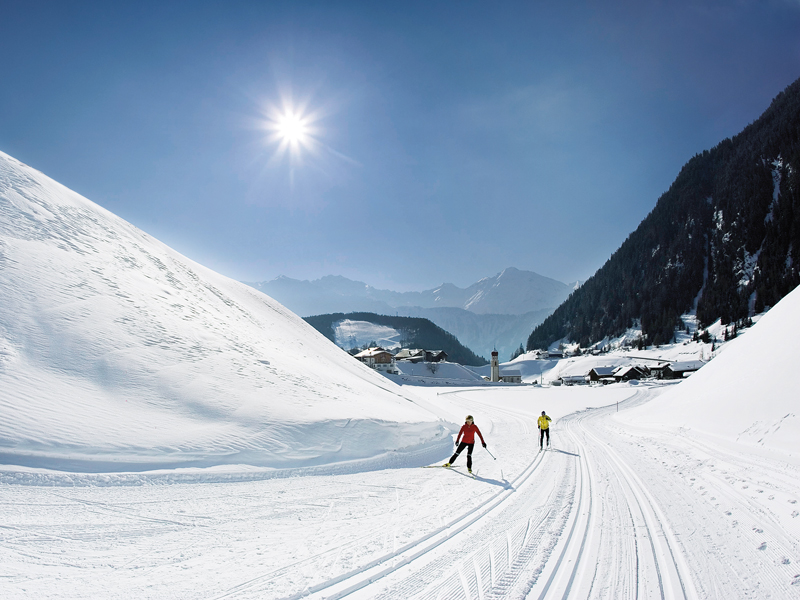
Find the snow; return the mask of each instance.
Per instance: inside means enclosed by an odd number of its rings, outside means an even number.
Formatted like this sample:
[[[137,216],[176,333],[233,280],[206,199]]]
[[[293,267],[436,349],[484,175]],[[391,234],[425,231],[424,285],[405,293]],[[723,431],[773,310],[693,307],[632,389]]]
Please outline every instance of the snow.
[[[337,346],[346,349],[364,347],[369,344],[389,349],[400,348],[402,336],[401,332],[393,328],[376,324],[366,321],[360,321],[345,319],[333,324],[335,342]]]
[[[456,363],[442,362],[433,363],[425,362],[413,363],[409,361],[398,361],[395,365],[399,373],[395,375],[385,375],[390,379],[401,385],[455,385],[464,386],[484,384],[484,380],[472,370]]]
[[[800,291],[795,290],[687,380],[672,383],[636,382],[603,386],[452,385],[462,371],[442,363],[432,386],[425,373],[387,379],[352,359],[270,298],[193,263],[128,224],[5,155],[0,156],[0,598],[216,599],[577,598],[797,598],[800,593],[800,466],[793,340],[800,334]],[[509,364],[529,379],[580,370],[591,364],[637,360],[640,352],[616,350],[612,353],[553,361],[524,356]],[[417,467],[442,464],[452,453],[452,434],[467,413],[473,415],[489,446],[474,449],[474,479],[466,474],[463,454],[452,469]],[[682,338],[676,345],[643,351],[648,359],[695,360],[709,348]],[[543,409],[552,417],[552,447],[539,453],[536,418]]]
[[[793,291],[761,318],[757,326],[726,344],[725,351],[681,385],[648,405],[631,412],[631,418],[691,434],[703,434],[733,442],[784,452],[800,459],[800,407],[797,400],[794,370],[797,364],[797,349],[794,336],[787,333],[800,331],[800,288]]]
[[[0,461],[12,464],[80,471],[109,471],[244,464],[270,469],[299,467],[376,457],[393,451],[417,452],[442,445],[450,427],[408,393],[348,356],[296,316],[260,292],[199,266],[104,209],[6,155],[0,153],[0,357]]]

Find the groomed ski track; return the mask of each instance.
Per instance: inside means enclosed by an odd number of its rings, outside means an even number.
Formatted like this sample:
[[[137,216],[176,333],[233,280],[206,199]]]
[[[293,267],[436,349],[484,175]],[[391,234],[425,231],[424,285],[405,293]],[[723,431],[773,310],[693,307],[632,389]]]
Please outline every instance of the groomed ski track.
[[[591,422],[617,407],[575,413],[559,421],[558,445],[536,454],[526,469],[495,496],[431,534],[386,557],[372,568],[328,581],[291,598],[421,598],[442,599],[481,598],[587,598],[592,597],[686,599],[697,599],[689,572],[662,512],[636,475],[616,453],[591,432]],[[483,411],[502,411],[507,418],[520,420],[535,441],[535,418],[484,404]],[[600,504],[612,503],[617,517],[604,522]]]
[[[369,598],[460,599],[531,598],[541,600],[598,598],[682,600],[746,597],[771,589],[770,597],[795,597],[797,577],[782,576],[755,553],[751,558],[765,577],[758,582],[744,573],[728,562],[713,539],[717,534],[719,504],[698,512],[696,498],[686,498],[692,507],[689,520],[677,496],[691,492],[697,477],[673,479],[680,466],[661,459],[659,452],[682,454],[683,466],[691,468],[698,455],[711,449],[700,441],[676,440],[623,428],[611,418],[621,409],[619,404],[577,412],[558,420],[551,449],[535,454],[535,417],[479,400],[482,390],[465,393],[453,392],[471,412],[503,414],[508,421],[515,421],[531,442],[524,450],[534,456],[523,472],[494,496],[430,534],[383,558],[370,568],[324,582],[291,598]],[[797,537],[783,535],[779,524],[773,521],[770,526],[787,556],[798,551]],[[635,391],[621,404],[623,409],[645,402],[661,391],[647,388]],[[742,459],[715,448],[717,459],[735,464]],[[759,507],[740,501],[740,509],[763,514]],[[782,470],[772,474],[779,481],[786,478]],[[717,489],[728,487],[714,475]],[[751,532],[764,535],[762,529],[753,525]],[[752,549],[766,547],[753,542]]]
[[[553,390],[550,398],[606,398],[615,403],[579,411],[554,419],[551,449],[538,453],[536,421],[542,397],[529,388],[442,390],[433,401],[454,414],[473,413],[498,461],[476,446],[474,479],[467,476],[463,454],[453,470],[411,468],[235,482],[163,483],[163,477],[132,486],[119,484],[113,473],[81,487],[51,475],[42,485],[4,483],[0,488],[0,594],[5,598],[60,598],[335,599],[586,599],[678,599],[797,598],[800,591],[799,467],[699,437],[648,429],[625,420],[626,410],[658,396],[664,388],[642,385],[602,390]]]

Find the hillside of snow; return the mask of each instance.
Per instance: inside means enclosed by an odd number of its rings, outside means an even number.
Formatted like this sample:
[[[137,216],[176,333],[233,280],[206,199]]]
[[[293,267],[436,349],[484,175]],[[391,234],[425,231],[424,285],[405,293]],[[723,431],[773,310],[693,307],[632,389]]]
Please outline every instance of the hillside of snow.
[[[397,374],[385,374],[386,377],[402,385],[444,386],[449,385],[472,386],[486,384],[485,380],[475,373],[472,369],[456,363],[446,362],[431,363],[425,362],[414,363],[407,361],[398,361],[396,364]]]
[[[0,152],[0,463],[83,471],[131,470],[235,464],[272,468],[304,466],[371,458],[399,450],[424,455],[451,443],[447,424],[405,391],[350,357],[281,305],[252,288],[198,265],[121,219],[15,159]]]
[[[798,400],[797,383],[794,377],[797,366],[797,337],[800,332],[800,288],[797,288],[779,302],[743,335],[727,343],[724,351],[691,377],[650,403],[629,411],[623,415],[628,422],[680,431],[684,435],[701,434],[724,440],[787,453],[798,457],[800,434],[800,404]]]

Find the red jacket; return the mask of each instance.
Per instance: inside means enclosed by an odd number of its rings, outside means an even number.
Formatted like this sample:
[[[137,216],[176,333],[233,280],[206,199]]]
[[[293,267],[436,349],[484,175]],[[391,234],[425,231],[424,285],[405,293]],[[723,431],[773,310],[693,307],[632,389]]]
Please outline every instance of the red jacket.
[[[485,444],[485,442],[479,429],[474,423],[469,424],[465,423],[461,428],[457,437],[456,444],[460,440],[468,444],[472,444],[476,441],[474,440],[476,432],[480,438],[482,443]]]

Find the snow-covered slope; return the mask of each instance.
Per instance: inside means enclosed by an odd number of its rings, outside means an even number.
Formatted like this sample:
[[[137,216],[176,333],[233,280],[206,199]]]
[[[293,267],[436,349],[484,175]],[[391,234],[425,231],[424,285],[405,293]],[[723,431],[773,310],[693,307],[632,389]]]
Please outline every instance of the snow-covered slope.
[[[394,328],[376,324],[366,321],[344,319],[334,324],[334,337],[336,345],[346,350],[371,344],[390,349],[399,348],[401,344],[402,333]]]
[[[348,356],[295,315],[267,296],[196,264],[121,219],[7,155],[0,153],[0,463],[95,471],[241,463],[269,467],[301,466],[372,457],[396,449],[420,450],[451,442],[441,421],[406,392]]]
[[[626,420],[671,428],[679,428],[685,432],[697,432],[732,441],[781,451],[796,455],[800,452],[800,406],[798,398],[796,375],[798,353],[797,340],[800,335],[800,288],[796,288],[760,319],[746,334],[727,343],[725,351],[681,384],[648,404],[623,414]]]

